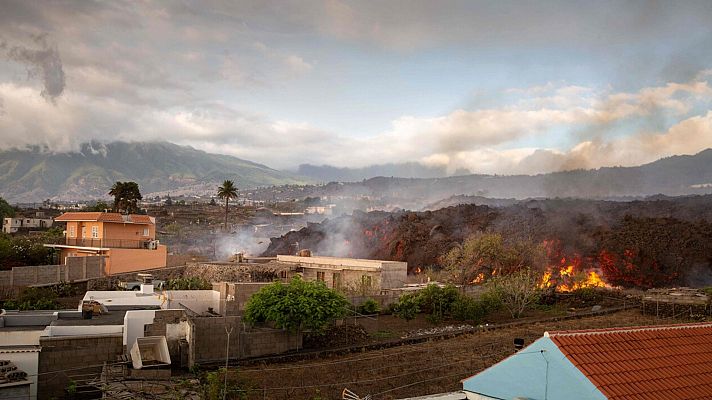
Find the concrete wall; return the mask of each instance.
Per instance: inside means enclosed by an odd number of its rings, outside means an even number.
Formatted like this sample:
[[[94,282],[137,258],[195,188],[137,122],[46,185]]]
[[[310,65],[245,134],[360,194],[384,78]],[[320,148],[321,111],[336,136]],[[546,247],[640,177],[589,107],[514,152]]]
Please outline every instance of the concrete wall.
[[[39,378],[38,399],[48,399],[54,397],[61,398],[70,380],[82,380],[89,379],[100,374],[103,363],[108,362],[116,362],[118,356],[123,354],[122,335],[108,335],[104,336],[45,337],[40,338],[41,351],[39,358]]]
[[[189,366],[201,363],[207,363],[224,362],[226,356],[227,338],[225,327],[233,328],[230,337],[229,359],[242,359],[282,353],[301,348],[302,344],[302,336],[288,333],[287,331],[266,328],[260,329],[246,329],[242,323],[240,317],[234,316],[230,317],[201,317],[188,319],[189,331],[186,337],[189,347]]]
[[[181,354],[181,342],[186,340],[187,331],[189,327],[187,320],[182,310],[157,310],[152,323],[145,325],[144,332],[144,336],[165,336],[167,342],[172,366],[187,366],[188,361],[186,352],[185,356]],[[182,361],[183,356],[187,359]]]
[[[125,249],[113,248],[108,251],[108,256],[106,270],[106,274],[110,275],[164,267],[167,265],[167,247],[160,244],[156,250],[140,249]]]
[[[66,265],[25,266],[21,267],[14,267],[9,271],[0,271],[0,286],[16,287],[23,286],[56,284],[57,283],[100,278],[104,276],[104,265],[105,261],[104,257],[98,256],[88,256],[86,257],[68,257]]]
[[[254,329],[241,332],[240,337],[240,358],[249,358],[281,353],[301,349],[302,345],[302,335],[292,334],[282,330],[270,329]]]
[[[271,282],[248,282],[242,283],[221,282],[217,283],[213,283],[213,290],[220,292],[220,299],[224,300],[226,296],[231,296],[231,301],[227,302],[227,314],[229,315],[243,311],[251,296],[256,293],[262,288],[271,284]],[[220,311],[223,313],[224,309]]]
[[[236,316],[229,317],[202,317],[189,319],[189,328],[190,332],[187,336],[189,347],[189,367],[200,363],[224,361],[226,354],[227,342],[226,325],[228,329],[232,328],[232,332],[230,336],[230,358],[239,358],[240,353],[239,334],[242,327],[241,318]]]

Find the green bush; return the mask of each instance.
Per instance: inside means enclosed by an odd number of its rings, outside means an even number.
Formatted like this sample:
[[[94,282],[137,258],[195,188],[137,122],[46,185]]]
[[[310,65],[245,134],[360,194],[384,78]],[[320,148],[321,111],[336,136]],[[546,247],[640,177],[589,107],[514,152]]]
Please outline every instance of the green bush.
[[[24,290],[17,299],[8,300],[3,303],[3,308],[8,309],[16,309],[24,311],[29,310],[51,310],[58,309],[61,305],[56,301],[57,295],[51,288],[35,288],[31,287]]]
[[[170,290],[212,290],[212,284],[208,281],[201,277],[189,277],[187,278],[179,278],[171,279],[166,282],[166,288]]]
[[[321,281],[307,282],[296,276],[288,285],[276,282],[265,287],[251,297],[246,306],[244,316],[245,321],[252,324],[264,322],[273,322],[277,328],[295,331],[302,329],[321,331],[333,320],[341,317],[348,311],[349,303],[343,295],[329,288]]]
[[[366,315],[375,314],[380,312],[380,307],[379,303],[371,297],[358,306],[357,311],[360,314]]]
[[[442,288],[437,285],[431,284],[424,289],[418,292],[418,300],[421,311],[429,314],[429,319],[433,322],[439,322],[447,316],[451,315],[453,305],[461,295],[455,286],[449,285],[443,288]]]
[[[401,295],[398,302],[392,305],[391,309],[393,314],[394,315],[407,321],[414,319],[420,311],[420,307],[419,305],[420,301],[418,295],[409,293]]]
[[[487,311],[483,302],[468,296],[462,295],[452,304],[452,317],[457,320],[464,321],[474,321],[475,323],[479,323],[487,313]]]

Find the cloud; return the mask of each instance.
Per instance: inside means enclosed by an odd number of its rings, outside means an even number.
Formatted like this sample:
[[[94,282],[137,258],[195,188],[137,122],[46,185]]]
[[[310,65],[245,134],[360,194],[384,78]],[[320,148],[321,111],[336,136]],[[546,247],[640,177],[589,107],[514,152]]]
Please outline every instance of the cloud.
[[[28,75],[34,77],[38,77],[42,80],[43,88],[41,95],[46,99],[53,102],[61,95],[65,87],[65,77],[59,52],[56,45],[49,45],[47,41],[47,33],[33,36],[33,42],[40,48],[30,48],[20,45],[11,46],[7,54],[9,59],[23,64],[27,66]]]

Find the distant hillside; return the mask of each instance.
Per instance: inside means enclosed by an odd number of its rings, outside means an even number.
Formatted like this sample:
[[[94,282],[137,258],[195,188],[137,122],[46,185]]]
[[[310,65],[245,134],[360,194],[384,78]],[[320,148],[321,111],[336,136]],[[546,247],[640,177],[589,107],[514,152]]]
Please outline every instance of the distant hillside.
[[[380,176],[406,178],[436,178],[445,177],[449,175],[444,167],[426,166],[422,164],[414,162],[409,163],[373,165],[361,168],[340,168],[327,165],[317,166],[309,164],[304,164],[300,165],[297,172],[299,175],[309,177],[315,180],[323,182],[353,182]],[[472,172],[465,170],[457,170],[454,175],[462,175],[469,174]]]
[[[513,199],[566,197],[602,199],[628,197],[642,197],[660,194],[671,196],[712,193],[712,148],[694,155],[669,157],[638,167],[616,167],[591,170],[577,170],[535,175],[514,175],[510,176],[492,175],[470,175],[441,178],[417,179],[378,177],[359,182],[324,186],[322,191],[330,195],[353,195],[382,197],[385,193],[395,204],[408,209],[419,209],[463,203],[477,202],[477,198],[454,198],[451,202],[435,203],[453,196],[475,196],[498,199]]]
[[[0,151],[0,195],[12,202],[39,201],[47,198],[70,200],[105,197],[113,182],[130,180],[138,182],[143,193],[184,189],[194,187],[209,187],[225,179],[232,179],[242,189],[260,186],[305,183],[305,179],[258,164],[231,156],[212,154],[186,146],[181,146],[165,142],[117,142],[102,144],[93,142],[84,144],[78,152],[54,153],[39,148]]]

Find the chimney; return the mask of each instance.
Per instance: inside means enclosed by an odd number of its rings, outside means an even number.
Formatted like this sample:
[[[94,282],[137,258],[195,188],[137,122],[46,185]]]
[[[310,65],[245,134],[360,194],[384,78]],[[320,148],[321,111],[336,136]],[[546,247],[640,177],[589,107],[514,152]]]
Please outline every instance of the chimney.
[[[152,274],[143,273],[139,273],[138,276],[142,281],[141,288],[141,293],[144,294],[153,294],[154,292],[154,286],[152,283],[153,279]]]

